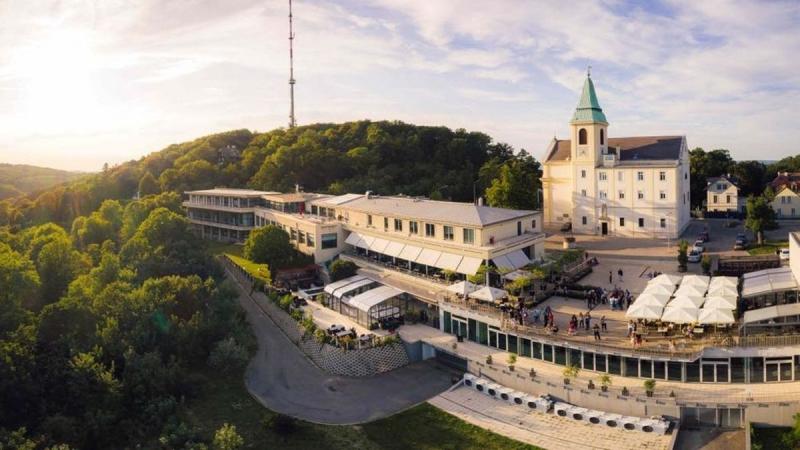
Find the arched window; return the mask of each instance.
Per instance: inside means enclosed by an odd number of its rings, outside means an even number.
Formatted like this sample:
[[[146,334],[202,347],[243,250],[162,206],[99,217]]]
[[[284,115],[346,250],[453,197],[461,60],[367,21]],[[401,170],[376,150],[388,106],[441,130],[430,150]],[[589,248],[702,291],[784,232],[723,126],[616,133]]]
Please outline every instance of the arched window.
[[[600,144],[603,145],[605,144],[605,140],[604,131],[603,129],[600,129]]]
[[[586,145],[587,143],[587,133],[586,129],[580,129],[579,132],[578,138],[579,142],[579,145]]]

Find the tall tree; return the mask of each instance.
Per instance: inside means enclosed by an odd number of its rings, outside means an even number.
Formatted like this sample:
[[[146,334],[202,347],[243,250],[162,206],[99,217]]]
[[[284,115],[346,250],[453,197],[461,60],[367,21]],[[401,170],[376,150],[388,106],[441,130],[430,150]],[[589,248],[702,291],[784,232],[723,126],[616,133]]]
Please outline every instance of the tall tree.
[[[700,148],[690,150],[691,191],[691,204],[692,208],[697,208],[702,206],[703,202],[706,198],[706,190],[708,178],[720,176],[729,172],[733,164],[733,160],[730,155],[728,150],[722,149],[717,149],[707,152]]]
[[[156,179],[151,172],[147,171],[141,178],[139,182],[138,188],[138,192],[141,197],[157,194],[160,192],[160,187]]]
[[[486,191],[487,200],[489,205],[493,206],[516,209],[537,209],[538,205],[538,194],[540,187],[540,164],[523,150],[520,154],[504,163],[500,168],[499,173]]]
[[[738,181],[739,190],[739,195],[746,197],[752,195],[761,195],[766,184],[769,180],[766,179],[766,166],[762,163],[758,161],[739,161],[732,165],[730,172]]]
[[[763,231],[772,228],[776,225],[775,218],[775,212],[769,204],[764,196],[751,196],[747,198],[746,207],[746,214],[745,227],[753,232],[757,237],[757,241],[760,246],[763,242]]]
[[[274,225],[269,225],[252,231],[245,243],[243,251],[245,258],[258,263],[266,263],[271,270],[285,267],[290,264],[294,256],[295,250],[290,242],[288,233]]]

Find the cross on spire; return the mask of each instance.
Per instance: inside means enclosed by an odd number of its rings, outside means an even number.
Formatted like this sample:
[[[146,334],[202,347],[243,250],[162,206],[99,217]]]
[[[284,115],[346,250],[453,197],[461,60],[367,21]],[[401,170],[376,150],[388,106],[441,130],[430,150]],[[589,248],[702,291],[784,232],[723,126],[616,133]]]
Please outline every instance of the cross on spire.
[[[588,65],[587,68],[587,77],[591,78],[591,70],[592,66],[590,65]]]

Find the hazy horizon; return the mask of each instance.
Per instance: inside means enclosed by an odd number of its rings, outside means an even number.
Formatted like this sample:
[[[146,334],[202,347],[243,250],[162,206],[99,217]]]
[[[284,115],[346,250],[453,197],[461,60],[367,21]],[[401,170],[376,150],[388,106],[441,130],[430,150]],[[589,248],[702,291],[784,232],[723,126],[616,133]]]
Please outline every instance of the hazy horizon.
[[[800,51],[800,2],[708,1],[696,4],[668,1],[645,3],[612,0],[582,4],[580,8],[567,8],[546,2],[501,1],[488,3],[466,0],[445,3],[417,0],[319,1],[295,1],[297,123],[342,122],[369,118],[483,131],[499,141],[527,150],[540,160],[553,135],[564,138],[589,64],[600,100],[610,124],[608,136],[683,134],[691,148],[728,148],[735,159],[779,159],[793,153],[800,129],[793,121],[800,94],[800,63],[786,56]],[[87,171],[138,158],[172,144],[218,132],[244,128],[262,132],[286,125],[288,118],[288,3],[250,0],[173,2],[112,0],[104,1],[79,0],[56,2],[35,0],[4,4],[0,11],[0,62],[0,162]]]

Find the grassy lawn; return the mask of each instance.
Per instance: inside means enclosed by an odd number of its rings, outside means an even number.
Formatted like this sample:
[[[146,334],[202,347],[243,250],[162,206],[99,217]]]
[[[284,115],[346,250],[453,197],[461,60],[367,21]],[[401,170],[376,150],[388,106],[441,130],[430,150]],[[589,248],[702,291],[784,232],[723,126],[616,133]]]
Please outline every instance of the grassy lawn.
[[[207,378],[200,396],[183,404],[179,414],[186,423],[202,431],[202,436],[210,441],[215,431],[227,422],[236,426],[238,433],[245,439],[245,448],[252,449],[268,448],[293,449],[425,449],[531,449],[535,448],[471,425],[426,403],[391,417],[361,426],[329,426],[297,421],[295,430],[287,436],[280,436],[263,426],[264,421],[274,414],[251,397],[244,386],[241,374],[223,374],[207,369],[204,374]]]
[[[226,254],[238,256],[242,256],[243,245],[239,244],[235,244],[219,242],[215,241],[208,241],[208,252],[212,255],[217,255]]]
[[[255,278],[260,280],[265,283],[268,283],[269,281],[264,275],[265,272],[270,273],[266,264],[258,264],[244,258],[231,253],[226,252],[225,255],[227,255],[233,262],[242,267],[251,275]]]
[[[791,447],[785,446],[782,441],[782,434],[791,429],[787,427],[752,428],[753,429],[751,442],[753,450],[792,450]]]
[[[748,248],[748,253],[751,255],[760,255],[775,254],[778,249],[788,247],[788,241],[783,241],[765,240],[763,245],[759,246],[755,243],[752,247]]]

